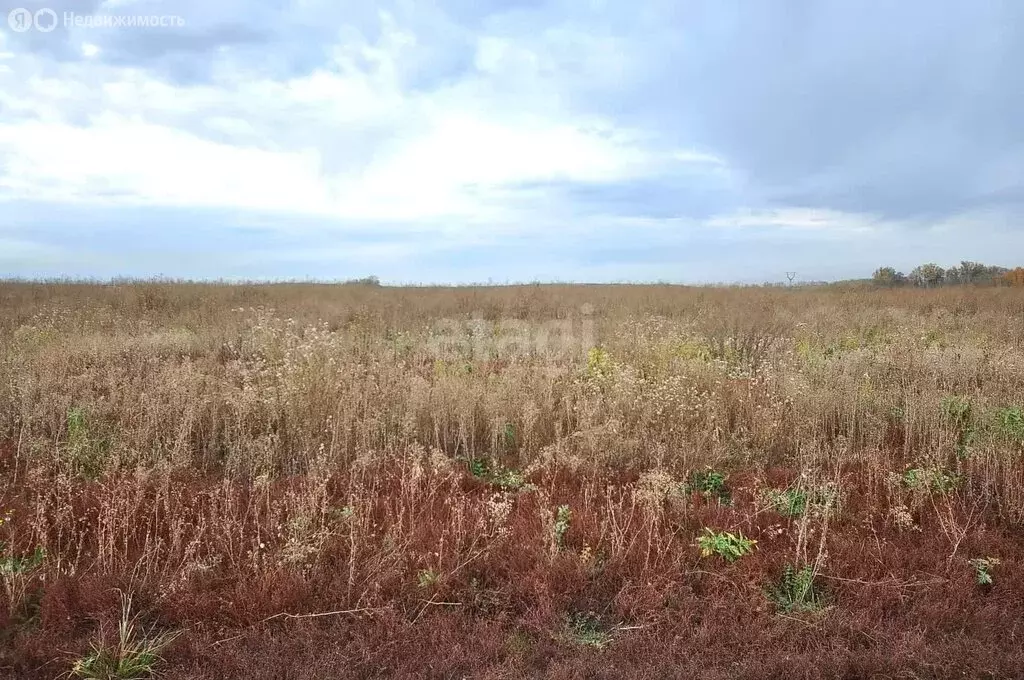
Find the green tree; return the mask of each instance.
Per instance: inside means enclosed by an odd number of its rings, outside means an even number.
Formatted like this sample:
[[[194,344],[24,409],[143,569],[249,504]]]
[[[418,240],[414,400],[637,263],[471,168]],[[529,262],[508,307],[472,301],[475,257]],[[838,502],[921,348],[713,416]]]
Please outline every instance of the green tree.
[[[934,263],[928,263],[919,266],[912,271],[910,275],[910,279],[916,286],[933,287],[940,285],[945,281],[945,270],[940,266]]]
[[[895,269],[887,266],[878,268],[873,274],[872,279],[876,285],[888,287],[893,287],[902,284],[905,280],[905,275]]]
[[[1002,274],[998,271],[1002,267],[994,267],[986,266],[980,262],[972,262],[968,260],[963,260],[959,266],[950,268],[946,273],[947,276],[955,270],[956,283],[967,284],[990,284]]]

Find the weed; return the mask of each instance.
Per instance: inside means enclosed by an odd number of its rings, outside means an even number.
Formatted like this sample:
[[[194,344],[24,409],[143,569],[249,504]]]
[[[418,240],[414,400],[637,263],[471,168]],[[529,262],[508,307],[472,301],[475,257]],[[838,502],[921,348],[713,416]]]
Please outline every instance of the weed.
[[[941,407],[944,417],[953,425],[958,428],[963,429],[968,428],[972,420],[972,405],[970,401],[960,397],[950,396],[944,398],[941,403]]]
[[[731,503],[731,494],[726,485],[726,475],[709,467],[704,470],[692,471],[683,487],[686,494],[698,492],[708,499],[715,498],[720,504],[727,505]]]
[[[710,350],[706,343],[699,339],[690,339],[676,342],[672,348],[672,354],[681,359],[691,361],[708,362],[712,361],[712,355]]]
[[[105,462],[104,458],[110,447],[109,441],[95,436],[89,424],[86,411],[79,407],[74,407],[68,411],[66,419],[67,439],[66,449],[68,461],[72,470],[77,474],[87,479],[95,479],[102,473]]]
[[[512,423],[506,423],[502,430],[502,437],[503,443],[506,449],[512,449],[516,444],[517,439],[516,434],[516,426]]]
[[[29,556],[20,556],[13,554],[6,554],[6,545],[0,541],[0,584],[7,599],[8,605],[13,613],[22,614],[23,610],[31,607],[32,596],[29,588],[35,571],[42,565],[46,557],[46,551],[38,545]]]
[[[422,569],[417,573],[418,586],[421,588],[431,588],[437,585],[440,581],[440,574],[436,571],[432,569]]]
[[[1024,411],[1019,407],[1007,407],[997,409],[994,414],[995,418],[995,422],[998,434],[1003,438],[1010,441],[1024,443]]]
[[[489,465],[487,460],[480,458],[473,458],[468,461],[468,466],[470,474],[474,477],[480,479],[487,479],[489,475]]]
[[[765,491],[765,496],[769,506],[781,514],[790,517],[796,517],[802,515],[807,509],[809,500],[807,492],[800,489],[789,489],[780,490],[774,489],[769,489]]]
[[[607,631],[600,618],[595,612],[576,612],[566,616],[565,631],[566,637],[575,644],[602,649],[609,645],[613,640],[612,635]]]
[[[43,562],[46,556],[45,550],[38,545],[34,550],[31,555],[25,556],[18,556],[12,555],[0,556],[0,575],[5,576],[25,574],[40,566]],[[0,552],[4,551],[5,545],[0,541]]]
[[[791,564],[786,564],[779,579],[765,588],[766,596],[776,605],[779,610],[789,613],[794,612],[816,611],[824,605],[825,599],[824,594],[816,583],[816,576],[814,566],[807,564],[798,569]]]
[[[1020,619],[1022,607],[1005,566],[1022,545],[1024,485],[1018,369],[1024,360],[1019,291],[980,288],[866,291],[830,286],[736,289],[653,286],[390,289],[359,286],[178,284],[161,286],[164,303],[137,305],[142,286],[6,282],[0,288],[0,507],[17,509],[17,521],[0,530],[0,673],[49,678],[51,650],[89,652],[76,621],[108,620],[79,671],[116,676],[117,622],[103,618],[104,600],[86,592],[97,583],[142,583],[190,637],[173,656],[195,678],[261,673],[250,665],[287,647],[274,670],[283,677],[310,674],[302,663],[316,655],[318,675],[331,678],[367,665],[372,646],[389,649],[386,672],[411,676],[494,674],[494,644],[515,629],[537,634],[540,620],[564,641],[562,612],[595,608],[604,622],[580,614],[567,625],[583,641],[558,660],[564,675],[585,673],[590,643],[607,644],[608,667],[629,676],[635,645],[620,645],[610,610],[654,626],[650,640],[691,639],[696,624],[709,643],[693,656],[651,646],[646,668],[673,667],[681,677],[740,674],[744,655],[768,659],[764,674],[814,675],[821,663],[841,675],[896,677],[917,671],[902,631],[935,642],[934,658],[951,659],[950,675],[984,663],[997,675],[1012,677],[1022,661],[1009,636],[990,636],[976,623],[997,612]],[[573,330],[575,359],[548,350],[570,332],[553,326],[496,357],[476,351],[477,333],[462,351],[440,355],[432,344],[438,319],[464,319],[479,309],[493,329],[505,314],[532,324],[567,317],[585,302],[600,303],[592,337]],[[863,644],[862,625],[833,630],[822,660],[799,655],[801,641],[745,608],[749,591],[778,612],[810,610],[827,596],[825,572],[850,578],[849,620],[873,622],[874,653],[851,662],[848,650]],[[999,583],[986,600],[965,599],[922,619],[918,608],[890,606],[924,577],[958,561],[966,588],[978,571],[963,558],[990,559],[973,544],[1003,557],[1003,564],[979,563]],[[388,623],[413,593],[434,606],[453,600],[429,625],[398,629]],[[719,575],[700,595],[673,586],[688,555]],[[716,531],[748,531],[772,547],[772,572],[759,576],[755,550]],[[740,512],[719,505],[743,499],[754,478],[789,479]],[[551,653],[537,640],[519,665],[533,669]],[[421,652],[440,639],[463,646],[441,658]],[[948,347],[924,351],[918,338],[933,327]],[[273,625],[249,625],[284,610],[312,620],[275,617]],[[43,602],[39,627],[20,625]],[[839,482],[851,516],[838,518]],[[860,563],[879,550],[884,569]],[[869,338],[871,328],[885,328],[884,343]],[[310,648],[330,636],[338,649]],[[888,549],[903,540],[922,552]],[[477,575],[485,586],[455,587]],[[528,479],[544,489],[524,497]]]
[[[560,505],[557,510],[553,531],[554,531],[554,543],[559,549],[564,548],[564,544],[565,536],[570,527],[572,513],[569,505]]]
[[[607,382],[612,375],[613,369],[613,364],[610,356],[607,350],[601,347],[592,347],[587,353],[586,376],[591,383],[600,384]]]
[[[736,534],[728,532],[716,532],[709,528],[704,528],[704,535],[698,537],[697,542],[702,557],[717,555],[731,563],[748,554],[754,550],[757,541],[744,537],[742,533]]]
[[[975,558],[968,560],[969,564],[974,568],[977,584],[981,586],[991,586],[993,583],[993,578],[991,572],[1000,562],[999,558],[991,557],[986,557],[982,558]]]
[[[795,518],[810,512],[822,513],[829,510],[836,504],[838,493],[831,483],[812,488],[801,486],[778,489],[766,489],[761,493],[768,507],[785,516]]]
[[[969,446],[977,439],[977,429],[973,416],[973,407],[970,401],[960,397],[950,396],[942,399],[941,408],[945,419],[954,427],[957,432],[956,454],[959,459],[967,458]]]
[[[533,648],[535,643],[533,638],[526,632],[517,630],[511,633],[505,641],[505,647],[509,654],[514,657],[525,656]]]
[[[474,477],[508,491],[525,490],[532,488],[527,482],[523,472],[493,464],[484,458],[475,458],[468,461],[469,472]]]
[[[490,476],[490,482],[503,490],[511,491],[528,489],[530,486],[526,481],[525,474],[520,471],[506,468],[497,468]]]
[[[921,493],[931,493],[946,494],[957,488],[962,482],[961,476],[943,467],[935,465],[909,468],[903,473],[901,480],[904,486],[913,491]]]
[[[107,646],[101,643],[94,643],[91,653],[75,662],[69,676],[93,680],[142,680],[153,677],[156,669],[163,661],[160,653],[177,638],[178,633],[168,633],[157,635],[136,628],[138,615],[131,615],[131,596],[121,593],[121,615],[118,625],[118,639],[113,645]]]
[[[335,522],[344,522],[352,519],[355,514],[354,508],[350,506],[341,506],[343,507],[330,508],[326,514],[328,520]]]

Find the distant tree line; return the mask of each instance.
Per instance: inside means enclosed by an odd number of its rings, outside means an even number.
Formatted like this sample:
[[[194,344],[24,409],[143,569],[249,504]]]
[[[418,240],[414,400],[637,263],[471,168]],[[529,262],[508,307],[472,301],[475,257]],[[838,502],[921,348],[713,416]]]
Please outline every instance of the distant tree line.
[[[1024,266],[1013,269],[997,266],[989,266],[978,262],[962,261],[960,265],[946,269],[934,263],[923,264],[913,269],[908,275],[889,266],[881,267],[874,272],[872,279],[876,285],[887,287],[909,286],[924,287],[933,287],[955,285],[1003,285],[1024,286]]]
[[[363,278],[344,280],[341,285],[360,286],[364,286],[377,287],[381,286],[380,279],[376,276],[371,275]]]

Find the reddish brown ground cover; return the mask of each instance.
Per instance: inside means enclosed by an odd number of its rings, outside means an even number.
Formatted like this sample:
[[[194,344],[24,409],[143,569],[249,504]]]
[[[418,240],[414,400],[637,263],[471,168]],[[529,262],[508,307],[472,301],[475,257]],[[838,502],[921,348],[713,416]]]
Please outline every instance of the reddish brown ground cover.
[[[213,479],[123,480],[79,485],[62,491],[74,499],[76,525],[50,537],[55,555],[63,542],[86,555],[100,555],[107,540],[120,548],[118,566],[34,579],[20,612],[0,608],[0,668],[11,678],[52,678],[99,636],[112,637],[121,614],[119,592],[131,590],[142,625],[183,632],[165,652],[167,678],[487,677],[706,677],[711,678],[1018,677],[1024,667],[1024,535],[1003,523],[993,508],[967,502],[960,495],[931,499],[914,514],[918,529],[900,532],[888,523],[886,495],[855,485],[863,471],[846,472],[842,512],[828,526],[828,566],[819,577],[828,601],[820,612],[781,614],[763,591],[791,558],[795,520],[758,506],[755,487],[792,481],[793,471],[778,469],[730,476],[731,506],[696,495],[661,500],[656,510],[634,501],[635,473],[580,474],[557,468],[535,474],[536,489],[517,492],[505,535],[473,534],[494,490],[459,467],[436,473],[394,464],[362,479],[331,477],[326,484],[327,507],[343,507],[355,497],[374,499],[365,525],[342,521],[308,565],[232,566],[227,560],[244,556],[232,542],[281,546],[283,538],[274,531],[278,504],[304,486],[281,479],[262,491]],[[239,520],[236,532],[209,536],[202,552],[228,559],[187,576],[175,571],[173,543],[183,524],[214,526],[232,504]],[[703,526],[735,529],[759,541],[756,551],[732,564],[700,556],[693,540]],[[574,509],[563,547],[552,550],[541,508],[564,503]],[[992,587],[979,587],[965,555],[1000,555]],[[110,513],[111,502],[134,514],[127,532],[109,538],[95,520]],[[7,503],[15,512],[38,503],[49,480],[31,480]],[[590,646],[573,636],[572,620],[586,621],[606,644]],[[955,546],[938,519],[942,513],[969,532]],[[438,571],[439,582],[423,585],[416,577],[428,564]],[[4,473],[12,473],[9,448]]]

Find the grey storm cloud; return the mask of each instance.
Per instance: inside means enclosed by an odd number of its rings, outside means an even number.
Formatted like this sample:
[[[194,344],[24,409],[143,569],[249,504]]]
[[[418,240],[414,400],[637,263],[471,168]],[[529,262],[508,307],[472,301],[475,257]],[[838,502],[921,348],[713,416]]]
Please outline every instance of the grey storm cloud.
[[[1024,157],[1024,93],[1018,72],[1024,61],[1024,4],[1012,0],[971,3],[918,1],[891,3],[825,1],[751,4],[718,0],[681,6],[676,25],[659,24],[656,13],[640,14],[634,23],[623,15],[621,32],[636,49],[626,57],[634,63],[625,89],[599,93],[586,101],[585,106],[621,107],[621,119],[658,129],[666,138],[709,146],[748,176],[756,196],[766,203],[871,212],[895,218],[949,214],[990,202],[1021,203]]]

